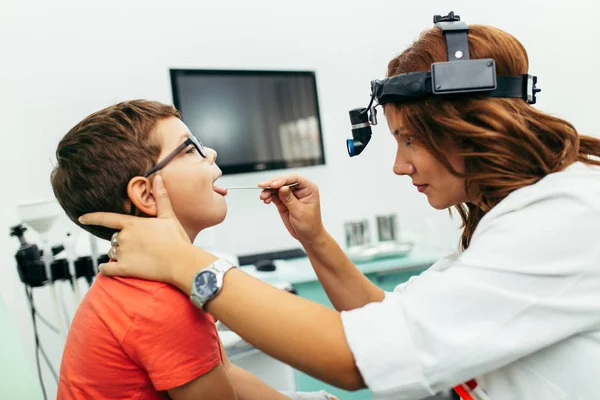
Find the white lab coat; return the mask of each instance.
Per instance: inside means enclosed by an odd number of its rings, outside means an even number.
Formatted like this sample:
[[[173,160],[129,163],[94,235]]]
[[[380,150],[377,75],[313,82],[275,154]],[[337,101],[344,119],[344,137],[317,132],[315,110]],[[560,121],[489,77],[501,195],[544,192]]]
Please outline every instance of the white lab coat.
[[[383,302],[369,304],[359,309],[341,313],[347,340],[363,379],[378,399],[419,399],[475,377],[493,400],[519,400],[600,399],[600,168],[575,163],[564,171],[546,176],[536,184],[516,190],[485,215],[479,224],[466,251],[446,256],[425,272],[387,294]]]

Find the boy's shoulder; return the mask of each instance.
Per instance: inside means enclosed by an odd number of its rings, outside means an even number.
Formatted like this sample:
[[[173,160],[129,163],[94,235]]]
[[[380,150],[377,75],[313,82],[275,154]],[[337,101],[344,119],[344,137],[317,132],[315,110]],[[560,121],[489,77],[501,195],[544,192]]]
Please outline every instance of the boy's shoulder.
[[[165,283],[135,278],[125,277],[112,277],[101,274],[98,274],[96,280],[92,286],[97,285],[105,291],[112,294],[111,298],[119,296],[119,299],[135,304],[137,301],[157,296],[163,298],[168,297],[173,299],[173,301],[184,300],[193,308],[193,304],[189,302],[189,297],[173,286]],[[122,293],[123,297],[118,295]]]
[[[146,298],[155,295],[158,291],[163,290],[167,292],[175,291],[176,289],[164,283],[128,277],[111,277],[99,273],[96,278],[90,289],[90,293],[99,292],[103,292],[109,294],[115,299],[132,302],[141,298]]]
[[[204,337],[208,331],[214,331],[215,319],[209,314],[194,306],[186,295],[174,287],[163,283],[132,278],[110,277],[99,274],[79,307],[77,317],[87,320],[86,325],[96,322],[110,325],[119,338],[136,336],[143,332],[155,332],[151,334],[156,336],[157,329],[165,332],[165,327],[169,326],[176,330],[180,330],[182,326],[196,327],[192,330],[195,335]]]

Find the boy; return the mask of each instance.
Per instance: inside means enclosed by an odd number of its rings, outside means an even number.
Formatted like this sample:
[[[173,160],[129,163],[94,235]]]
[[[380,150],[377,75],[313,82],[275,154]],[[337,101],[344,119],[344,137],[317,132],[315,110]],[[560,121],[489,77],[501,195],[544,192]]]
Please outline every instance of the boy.
[[[230,363],[220,344],[213,317],[194,307],[187,297],[168,285],[130,278],[111,278],[99,274],[74,316],[63,354],[58,391],[58,399],[262,399],[289,399],[249,373]],[[215,163],[216,151],[205,147],[193,137],[174,107],[151,101],[136,100],[117,104],[90,115],[69,131],[59,144],[56,153],[58,164],[52,173],[51,181],[56,197],[70,219],[79,225],[77,218],[82,214],[94,211],[129,212],[150,217],[156,216],[156,205],[152,193],[151,180],[155,173],[161,174],[177,216],[192,241],[202,229],[221,223],[226,215],[225,190],[213,185],[222,173]],[[97,236],[110,240],[113,231],[102,227],[81,226]]]

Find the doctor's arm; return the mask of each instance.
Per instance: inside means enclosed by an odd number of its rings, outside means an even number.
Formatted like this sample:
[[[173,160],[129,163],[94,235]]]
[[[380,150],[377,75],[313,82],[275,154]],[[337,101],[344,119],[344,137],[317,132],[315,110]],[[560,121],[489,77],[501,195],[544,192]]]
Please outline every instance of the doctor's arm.
[[[355,390],[365,386],[346,340],[339,312],[330,309],[269,285],[237,269],[233,269],[225,274],[222,291],[207,304],[206,310],[252,345],[275,358],[320,380],[348,390]],[[189,254],[176,261],[181,267],[176,279],[172,283],[185,293],[190,293],[192,278],[197,270],[196,265],[202,264],[205,257],[202,251],[191,250]]]
[[[361,307],[368,303],[381,301],[385,298],[384,291],[372,282],[352,263],[338,244],[325,229],[321,218],[319,189],[314,183],[299,175],[289,175],[263,182],[258,186],[269,186],[273,188],[282,188],[277,191],[265,190],[260,197],[266,204],[274,203],[284,224],[292,236],[300,241],[308,256],[318,278],[334,307],[339,311],[349,310]],[[299,182],[292,190],[282,185]]]

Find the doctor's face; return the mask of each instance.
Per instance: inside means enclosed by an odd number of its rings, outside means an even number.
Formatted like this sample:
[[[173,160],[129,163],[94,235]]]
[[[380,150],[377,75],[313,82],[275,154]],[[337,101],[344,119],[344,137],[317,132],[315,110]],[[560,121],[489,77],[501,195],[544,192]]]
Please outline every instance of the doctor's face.
[[[388,107],[385,114],[389,128],[397,143],[397,150],[393,170],[396,175],[409,175],[416,190],[425,195],[430,205],[437,209],[444,209],[462,203],[469,202],[464,179],[456,176],[448,169],[430,152],[415,140],[415,132],[410,132],[405,129],[396,113],[392,107]],[[450,163],[454,169],[461,173],[465,171],[464,158],[455,154],[457,152],[450,148],[446,154]]]

